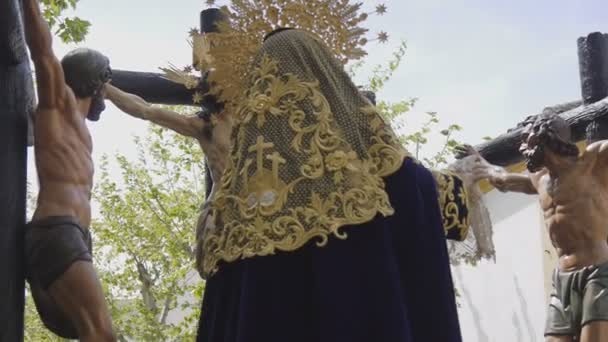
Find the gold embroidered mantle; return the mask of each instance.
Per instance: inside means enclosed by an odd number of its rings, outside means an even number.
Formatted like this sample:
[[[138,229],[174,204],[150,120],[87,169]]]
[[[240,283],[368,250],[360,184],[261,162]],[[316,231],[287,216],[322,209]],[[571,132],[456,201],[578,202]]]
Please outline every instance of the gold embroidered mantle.
[[[390,128],[354,85],[338,60],[333,57],[327,48],[311,35],[302,31],[292,30],[275,34],[264,43],[250,76],[251,86],[239,104],[233,136],[233,150],[213,205],[215,223],[206,229],[199,238],[203,254],[199,271],[207,276],[216,271],[220,262],[229,262],[242,258],[274,254],[277,250],[288,251],[295,250],[316,237],[318,245],[324,245],[330,235],[345,239],[346,234],[338,230],[342,226],[367,222],[378,214],[389,215],[393,213],[382,178],[398,170],[407,154]]]
[[[447,239],[462,241],[466,239],[469,228],[469,210],[468,195],[463,182],[457,175],[447,171],[437,171],[433,170],[432,172],[436,182],[439,199],[439,207],[441,211],[442,221]]]
[[[448,250],[450,257],[450,262],[455,265],[463,262],[474,265],[482,259],[494,260],[495,256],[492,225],[489,213],[483,202],[481,191],[473,178],[475,162],[474,155],[457,161],[449,166],[448,170],[433,171],[439,196],[439,203],[448,245]]]

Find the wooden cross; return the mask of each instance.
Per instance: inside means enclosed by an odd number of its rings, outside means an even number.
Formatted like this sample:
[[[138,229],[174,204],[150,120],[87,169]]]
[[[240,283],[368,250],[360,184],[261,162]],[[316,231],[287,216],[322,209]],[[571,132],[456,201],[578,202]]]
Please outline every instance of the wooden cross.
[[[23,35],[21,8],[19,0],[1,0],[0,6],[0,166],[0,232],[0,341],[23,341],[24,281],[23,256],[23,235],[26,217],[26,190],[28,127],[28,118],[34,107],[34,95],[33,82],[27,50]]]

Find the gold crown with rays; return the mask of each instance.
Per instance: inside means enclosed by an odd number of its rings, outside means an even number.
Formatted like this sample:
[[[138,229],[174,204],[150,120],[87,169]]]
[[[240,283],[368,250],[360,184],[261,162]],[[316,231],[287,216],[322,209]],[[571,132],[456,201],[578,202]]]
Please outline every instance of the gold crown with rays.
[[[364,47],[369,41],[378,41],[384,44],[388,39],[388,34],[382,30],[374,39],[367,39],[368,30],[360,26],[372,14],[383,15],[388,10],[384,4],[377,5],[372,13],[362,11],[362,2],[352,2],[348,0],[233,0],[220,8],[226,20],[217,23],[217,32],[201,33],[196,29],[190,29],[190,43],[193,49],[193,65],[180,69],[172,65],[168,68],[161,68],[165,73],[165,77],[190,89],[196,89],[199,84],[199,77],[193,72],[201,70],[208,71],[207,81],[210,85],[209,93],[204,94],[200,91],[195,91],[193,103],[201,103],[205,95],[211,95],[230,108],[243,95],[253,60],[263,41],[265,35],[279,28],[294,28],[311,32],[333,51],[334,55],[343,63],[359,59],[366,55]],[[216,0],[206,0],[208,6],[216,6]]]

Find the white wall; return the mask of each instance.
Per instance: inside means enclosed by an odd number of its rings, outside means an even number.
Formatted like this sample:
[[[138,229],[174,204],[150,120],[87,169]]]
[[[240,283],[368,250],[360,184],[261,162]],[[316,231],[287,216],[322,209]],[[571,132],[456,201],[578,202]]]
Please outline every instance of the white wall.
[[[457,300],[460,304],[459,315],[464,342],[542,342],[545,317],[545,294],[541,214],[536,196],[498,192],[494,190],[483,197],[492,217],[496,253],[496,263],[485,261],[476,266],[453,266],[453,277],[460,296]]]

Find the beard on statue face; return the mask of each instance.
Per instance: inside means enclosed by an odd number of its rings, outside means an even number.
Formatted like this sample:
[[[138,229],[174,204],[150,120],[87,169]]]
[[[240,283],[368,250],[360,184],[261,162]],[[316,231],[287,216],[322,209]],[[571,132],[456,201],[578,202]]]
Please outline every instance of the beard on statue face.
[[[105,106],[104,95],[100,92],[96,92],[96,93],[92,98],[91,102],[87,116],[87,119],[91,121],[98,121],[100,118],[101,113],[105,110]]]
[[[544,163],[545,151],[544,146],[539,144],[531,148],[527,146],[522,152],[526,160],[526,166],[528,170],[533,173],[540,171],[544,167]]]
[[[533,173],[539,171],[544,167],[545,151],[545,147],[543,143],[543,139],[537,135],[529,132],[525,132],[524,140],[521,144],[519,150],[526,160],[526,165],[528,170]]]

